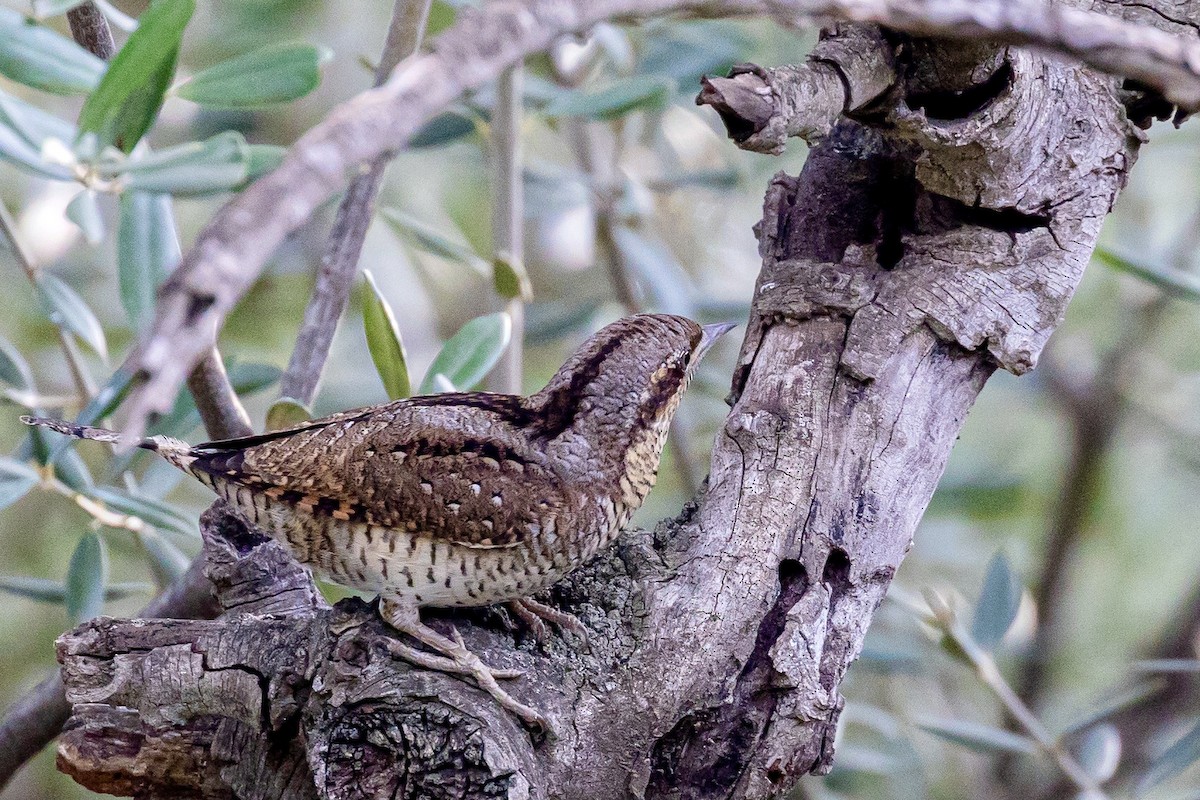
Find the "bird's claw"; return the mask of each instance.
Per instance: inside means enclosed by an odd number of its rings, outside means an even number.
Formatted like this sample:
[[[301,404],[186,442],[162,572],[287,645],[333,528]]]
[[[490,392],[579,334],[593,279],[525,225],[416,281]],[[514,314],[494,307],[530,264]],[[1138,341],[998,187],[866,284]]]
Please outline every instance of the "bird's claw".
[[[388,613],[384,619],[400,632],[406,634],[437,653],[430,653],[410,646],[394,639],[388,643],[389,652],[412,664],[436,671],[469,677],[504,708],[517,717],[540,738],[553,738],[553,732],[548,720],[535,709],[516,700],[498,685],[497,680],[518,678],[525,673],[521,670],[492,668],[486,664],[467,647],[460,633],[452,628],[451,638],[446,637],[421,622],[416,614]]]
[[[571,633],[578,637],[586,648],[588,644],[588,632],[586,626],[574,615],[531,598],[522,598],[508,602],[508,606],[513,612],[529,629],[539,643],[544,641],[548,635],[547,621],[551,622],[562,631]]]

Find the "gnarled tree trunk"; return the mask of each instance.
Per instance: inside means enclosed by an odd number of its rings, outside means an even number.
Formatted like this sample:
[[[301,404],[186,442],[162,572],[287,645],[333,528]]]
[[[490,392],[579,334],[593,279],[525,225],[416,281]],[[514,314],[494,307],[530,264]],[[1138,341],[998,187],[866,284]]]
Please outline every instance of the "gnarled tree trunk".
[[[390,632],[370,607],[353,601],[326,608],[307,577],[275,546],[215,506],[203,520],[209,569],[226,612],[216,621],[94,620],[60,639],[59,653],[73,714],[58,748],[60,766],[90,788],[144,797],[333,798],[760,798],[782,794],[804,774],[829,769],[841,700],[838,689],[926,507],[967,411],[994,368],[1028,371],[1062,315],[1139,144],[1116,79],[1050,56],[1011,48],[915,39],[865,25],[829,30],[807,64],[785,69],[740,68],[732,78],[712,80],[701,98],[716,107],[741,145],[771,152],[791,133],[815,142],[800,176],[777,176],[769,186],[758,232],[763,264],[731,394],[731,411],[713,449],[710,479],[694,505],[653,532],[634,531],[552,591],[552,601],[581,617],[591,632],[587,651],[556,639],[543,649],[507,631],[496,613],[448,617],[489,664],[526,670],[508,689],[551,719],[557,738],[538,742],[469,683],[393,660],[384,645]]]

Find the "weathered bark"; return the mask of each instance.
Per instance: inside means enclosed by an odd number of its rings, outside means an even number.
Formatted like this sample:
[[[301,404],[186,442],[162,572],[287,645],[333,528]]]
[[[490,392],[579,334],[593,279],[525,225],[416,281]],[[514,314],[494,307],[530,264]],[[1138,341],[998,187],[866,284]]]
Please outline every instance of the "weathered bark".
[[[759,234],[763,265],[731,394],[732,410],[714,446],[710,480],[698,503],[653,533],[634,531],[554,590],[552,600],[579,615],[591,630],[589,651],[555,640],[544,651],[505,630],[493,612],[452,617],[472,648],[495,666],[525,669],[509,691],[549,716],[558,739],[538,743],[469,683],[412,668],[386,654],[388,631],[370,608],[356,601],[328,609],[280,551],[216,509],[204,520],[208,557],[226,614],[214,622],[96,620],[61,638],[59,652],[74,714],[60,744],[60,766],[89,787],[146,797],[759,798],[782,794],[805,772],[828,770],[841,699],[837,690],[917,526],[967,411],[994,368],[1030,370],[1072,293],[1140,141],[1123,108],[1117,80],[1048,56],[1012,49],[937,43],[849,27],[823,44],[817,68],[843,74],[845,87],[874,86],[869,103],[839,101],[846,110],[814,147],[799,178],[778,176],[768,189]],[[784,97],[793,71],[755,71],[772,97]]]

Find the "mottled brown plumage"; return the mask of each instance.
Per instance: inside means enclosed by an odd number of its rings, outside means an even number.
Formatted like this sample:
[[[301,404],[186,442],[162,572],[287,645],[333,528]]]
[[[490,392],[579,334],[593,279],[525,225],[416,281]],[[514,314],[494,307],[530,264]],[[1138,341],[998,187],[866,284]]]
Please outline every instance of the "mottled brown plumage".
[[[382,595],[381,611],[394,626],[447,656],[443,659],[397,643],[399,655],[426,666],[468,674],[527,722],[541,723],[540,717],[495,686],[494,675],[460,645],[421,625],[415,609],[420,606],[468,606],[520,600],[552,584],[616,537],[653,485],[669,423],[702,353],[729,325],[702,327],[677,315],[637,315],[611,324],[589,339],[539,392],[527,398],[490,393],[458,393],[414,398],[332,415],[291,429],[192,447],[162,436],[140,442],[211,487],[249,521],[284,543],[300,562],[339,583]],[[49,420],[28,420],[77,437],[116,442],[113,433]]]

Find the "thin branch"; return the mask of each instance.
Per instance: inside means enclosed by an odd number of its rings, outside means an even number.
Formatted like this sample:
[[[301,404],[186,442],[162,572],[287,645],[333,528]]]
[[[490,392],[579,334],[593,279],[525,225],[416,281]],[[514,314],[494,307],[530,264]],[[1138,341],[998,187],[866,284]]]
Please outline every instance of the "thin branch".
[[[96,385],[89,372],[78,349],[71,338],[71,334],[60,324],[56,324],[60,346],[74,382],[81,404],[85,404],[96,394]],[[34,263],[31,255],[19,237],[15,220],[1,202],[0,204],[0,235],[7,244],[17,263],[35,291],[38,289],[40,268]]]
[[[0,722],[0,791],[21,766],[57,736],[69,716],[71,707],[66,700],[62,681],[56,667],[53,673],[25,695],[17,699]]]
[[[1160,92],[1166,99],[1188,111],[1200,110],[1200,41],[1100,13],[1049,0],[766,0],[777,19],[788,24],[809,22],[815,16],[862,22],[871,22],[908,33],[957,39],[979,39],[1017,45],[1034,45],[1069,55],[1102,71],[1132,78]]]
[[[926,596],[937,625],[959,648],[975,668],[980,678],[995,694],[1017,725],[1036,742],[1041,749],[1055,761],[1064,775],[1090,798],[1102,800],[1107,797],[1098,784],[1074,757],[1049,731],[1033,712],[1021,699],[1004,678],[993,656],[979,645],[958,620],[955,614],[940,596],[930,590]]]
[[[522,272],[524,268],[523,233],[524,199],[523,182],[523,154],[521,136],[523,112],[524,71],[522,65],[514,65],[503,72],[497,82],[497,98],[491,126],[493,138],[493,198],[492,221],[494,255],[496,260],[505,260]],[[524,300],[519,296],[507,301],[506,309],[512,319],[512,337],[509,345],[493,373],[494,387],[497,391],[520,394],[523,380]]]
[[[359,176],[352,181],[340,205],[322,258],[312,296],[306,309],[295,347],[281,382],[281,396],[293,398],[308,407],[312,404],[337,325],[348,303],[360,255],[385,169],[392,158],[392,153],[383,153],[374,157]],[[400,61],[416,53],[420,49],[432,0],[396,0],[385,46],[375,74],[374,86],[381,85]]]
[[[110,28],[102,11],[93,1],[89,0],[67,12],[67,19],[74,40],[94,55],[106,61],[116,53],[116,46]]]
[[[201,361],[188,376],[187,386],[192,395],[208,436],[212,439],[228,439],[251,435],[253,430],[248,414],[230,383],[220,354],[215,346],[211,346]]]

